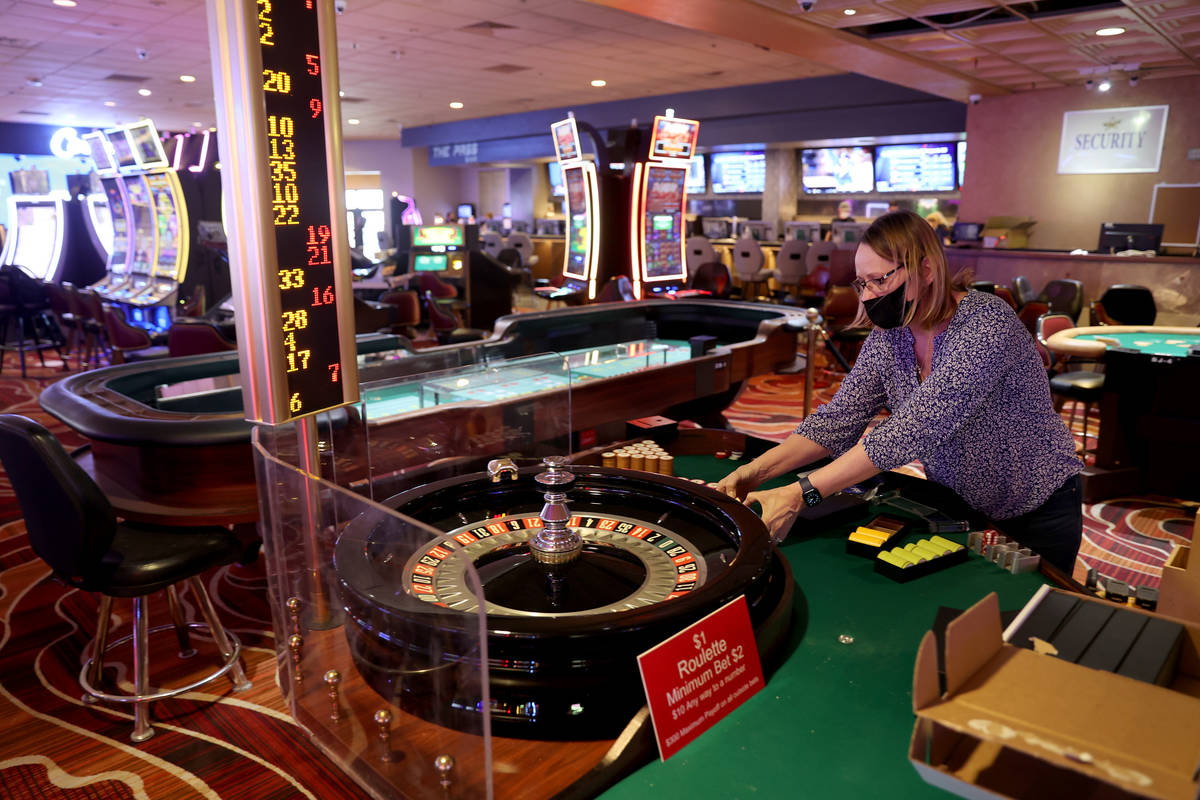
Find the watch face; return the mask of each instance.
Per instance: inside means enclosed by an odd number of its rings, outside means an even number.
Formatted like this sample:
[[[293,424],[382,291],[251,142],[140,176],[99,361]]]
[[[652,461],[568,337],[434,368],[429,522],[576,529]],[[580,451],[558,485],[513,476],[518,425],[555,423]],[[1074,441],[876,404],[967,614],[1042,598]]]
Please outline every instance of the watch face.
[[[820,503],[822,499],[820,492],[815,487],[803,493],[806,504],[811,507]]]

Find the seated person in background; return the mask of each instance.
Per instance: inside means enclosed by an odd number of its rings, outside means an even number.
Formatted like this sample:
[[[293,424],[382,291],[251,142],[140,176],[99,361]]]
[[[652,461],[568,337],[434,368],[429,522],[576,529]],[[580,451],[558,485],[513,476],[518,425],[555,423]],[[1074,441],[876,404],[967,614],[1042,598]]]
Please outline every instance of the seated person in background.
[[[837,207],[837,215],[831,222],[855,222],[855,220],[851,215],[851,203],[847,200],[842,200]],[[832,241],[832,226],[830,230],[825,236],[825,241]]]
[[[1008,304],[995,295],[966,290],[966,283],[950,278],[943,249],[931,226],[914,212],[902,211],[882,216],[867,230],[856,252],[854,287],[862,303],[858,321],[874,324],[853,367],[833,399],[805,418],[787,440],[723,478],[717,489],[745,503],[759,502],[763,519],[776,539],[786,536],[803,505],[816,506],[822,498],[881,472],[920,459],[929,478],[952,489],[972,508],[1069,576],[1081,541],[1082,517],[1080,470],[1072,435],[1054,408],[1041,359],[1028,332]],[[786,487],[754,492],[762,482],[829,455],[835,460]],[[885,403],[892,413],[864,437],[863,432]]]
[[[895,201],[892,201],[888,203],[887,213],[895,212],[901,210],[899,203]]]
[[[936,210],[926,215],[925,219],[934,229],[939,241],[944,245],[950,243],[951,231],[951,227],[949,222],[945,216],[939,211]]]

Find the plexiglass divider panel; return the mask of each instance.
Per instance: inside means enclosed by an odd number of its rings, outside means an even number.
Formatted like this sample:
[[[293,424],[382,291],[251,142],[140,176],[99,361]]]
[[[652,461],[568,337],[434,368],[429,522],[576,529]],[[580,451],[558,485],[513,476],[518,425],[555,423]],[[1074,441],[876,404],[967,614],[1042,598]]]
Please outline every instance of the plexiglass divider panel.
[[[555,353],[364,384],[361,403],[282,426],[257,426],[253,437],[263,538],[276,645],[278,682],[295,720],[311,733],[316,743],[363,788],[378,798],[492,798],[492,700],[489,685],[487,602],[470,550],[463,546],[463,534],[442,522],[415,519],[394,510],[439,481],[452,478],[490,486],[489,466],[496,470],[498,493],[519,467],[534,467],[550,456],[569,456],[571,359]]]

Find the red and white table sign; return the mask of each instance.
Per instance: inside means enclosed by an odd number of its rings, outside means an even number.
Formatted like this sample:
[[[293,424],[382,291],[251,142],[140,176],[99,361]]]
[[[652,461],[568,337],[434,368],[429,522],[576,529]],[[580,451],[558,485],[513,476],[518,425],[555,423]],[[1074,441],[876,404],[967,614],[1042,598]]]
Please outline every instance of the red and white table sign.
[[[745,597],[741,596],[637,657],[661,759],[665,761],[703,733],[764,687],[764,679]]]

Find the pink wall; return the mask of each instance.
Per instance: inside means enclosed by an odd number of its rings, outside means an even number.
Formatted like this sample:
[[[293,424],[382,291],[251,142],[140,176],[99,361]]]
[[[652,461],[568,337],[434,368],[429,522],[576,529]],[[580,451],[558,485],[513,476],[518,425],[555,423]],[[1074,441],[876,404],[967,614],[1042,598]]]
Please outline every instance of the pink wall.
[[[1187,161],[1186,150],[1200,146],[1200,77],[1142,80],[1136,88],[1123,79],[1115,79],[1113,90],[1104,94],[1078,87],[1025,92],[999,97],[985,97],[980,104],[968,106],[967,125],[968,155],[958,219],[965,221],[984,221],[991,215],[1029,216],[1037,220],[1028,247],[1050,249],[1096,248],[1101,221],[1147,222],[1154,183],[1200,183],[1200,161]],[[1170,105],[1159,173],[1058,175],[1057,166],[1063,111],[1166,104]]]

